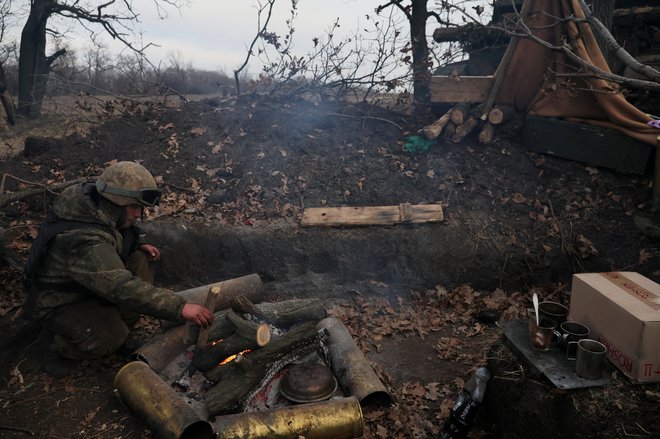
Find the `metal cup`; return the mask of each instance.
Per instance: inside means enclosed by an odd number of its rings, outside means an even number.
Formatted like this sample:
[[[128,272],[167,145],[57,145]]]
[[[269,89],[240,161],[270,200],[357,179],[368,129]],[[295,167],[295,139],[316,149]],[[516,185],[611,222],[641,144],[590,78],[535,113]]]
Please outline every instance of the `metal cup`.
[[[567,356],[576,356],[575,352],[576,346],[569,345],[569,342],[576,342],[582,339],[588,338],[590,331],[588,327],[582,324],[575,322],[564,322],[559,325],[559,330],[554,332],[557,338],[557,342],[560,346],[562,348],[566,349]]]
[[[548,301],[544,301],[539,303],[539,316],[549,318],[560,324],[566,321],[569,311],[567,307],[557,302]]]
[[[569,346],[574,343],[577,344],[577,353],[575,357],[568,357],[569,360],[576,360],[575,371],[578,376],[587,379],[600,379],[604,368],[607,349],[602,343],[592,339],[583,339],[576,342],[569,342]]]
[[[553,343],[553,339],[557,325],[554,320],[547,318],[540,318],[539,324],[537,326],[535,318],[529,318],[529,330],[531,345],[533,349],[540,351],[548,351]]]

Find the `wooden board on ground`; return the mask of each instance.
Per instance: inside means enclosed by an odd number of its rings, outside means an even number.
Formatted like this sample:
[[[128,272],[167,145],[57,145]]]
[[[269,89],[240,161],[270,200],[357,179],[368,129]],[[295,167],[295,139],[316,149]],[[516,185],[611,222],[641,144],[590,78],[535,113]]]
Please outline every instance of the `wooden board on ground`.
[[[441,204],[414,205],[403,203],[395,206],[338,207],[316,208],[306,208],[303,213],[302,226],[345,226],[368,225],[393,225],[399,223],[410,223],[439,222],[444,220]]]
[[[533,116],[528,115],[525,120],[525,125],[522,139],[525,146],[532,151],[578,161],[594,166],[606,167],[623,173],[644,174],[648,168],[652,150],[650,145],[634,139],[614,129],[609,129],[552,118]]]
[[[464,102],[471,103],[478,103],[486,101],[493,83],[493,76],[442,76],[434,75],[431,79],[431,101],[434,103],[460,103]]]

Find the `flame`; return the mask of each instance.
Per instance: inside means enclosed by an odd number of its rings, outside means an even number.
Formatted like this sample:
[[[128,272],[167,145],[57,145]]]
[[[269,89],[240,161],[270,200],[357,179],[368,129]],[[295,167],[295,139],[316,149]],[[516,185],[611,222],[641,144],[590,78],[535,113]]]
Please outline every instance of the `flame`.
[[[250,349],[245,349],[247,350],[242,351],[237,354],[232,355],[228,357],[218,364],[220,365],[224,365],[230,363],[230,362],[235,360],[239,355],[242,355],[251,351]]]

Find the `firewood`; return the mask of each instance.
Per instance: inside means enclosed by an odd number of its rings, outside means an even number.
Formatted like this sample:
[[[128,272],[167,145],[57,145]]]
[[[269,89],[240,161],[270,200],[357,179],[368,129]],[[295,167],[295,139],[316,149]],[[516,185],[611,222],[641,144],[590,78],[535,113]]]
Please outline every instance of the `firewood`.
[[[483,124],[483,125],[479,133],[478,139],[480,144],[487,145],[491,144],[494,140],[495,126],[488,122]]]
[[[238,353],[248,350],[252,350],[267,345],[270,340],[270,329],[266,323],[259,324],[241,318],[232,311],[226,313],[227,318],[237,330],[231,336],[216,343],[208,346],[198,346],[193,361],[195,365],[198,369],[203,371],[208,370],[227,358]]]
[[[256,323],[242,318],[232,311],[228,311],[226,315],[228,319],[237,329],[234,335],[238,335],[248,340],[253,341],[260,347],[267,345],[270,340],[270,329],[267,323]]]
[[[222,284],[219,286],[212,286],[209,290],[206,300],[205,307],[210,310],[213,310],[220,294],[222,289]],[[208,338],[208,334],[210,329],[209,327],[200,328],[196,344],[198,348],[203,347],[206,343]]]
[[[479,120],[473,116],[469,115],[465,123],[456,127],[456,133],[451,137],[451,141],[455,143],[459,143],[467,137],[479,124]]]
[[[282,329],[286,329],[294,325],[307,321],[319,321],[328,316],[322,299],[312,298],[314,299],[294,299],[278,302],[265,302],[254,305],[264,315],[264,321]],[[210,332],[210,338],[215,339],[227,336],[224,320],[224,316],[217,313]]]
[[[469,116],[470,110],[469,104],[460,104],[453,107],[450,111],[450,117],[451,121],[457,126],[464,124]]]
[[[488,122],[493,125],[499,125],[508,120],[515,111],[514,107],[507,105],[496,105],[488,112],[487,119]]]
[[[225,365],[219,366],[205,373],[206,378],[215,383],[215,386],[208,390],[205,395],[206,404],[211,414],[226,414],[238,410],[242,399],[261,382],[270,366],[284,356],[303,346],[309,346],[315,343],[318,335],[315,322],[310,322],[293,329],[282,337],[274,340],[266,346],[248,353],[238,361],[234,360]]]
[[[242,314],[249,314],[255,317],[259,320],[263,322],[270,323],[268,317],[251,302],[248,298],[243,295],[239,295],[231,299],[230,305],[233,310],[237,313]]]
[[[453,122],[449,122],[443,131],[443,138],[447,140],[450,140],[454,135],[456,131],[456,126]]]
[[[450,120],[450,113],[448,112],[443,115],[437,120],[431,124],[423,128],[422,131],[425,137],[429,140],[434,140],[438,138],[444,128]]]
[[[222,285],[222,293],[218,296],[215,307],[212,311],[217,312],[229,308],[231,303],[232,298],[238,295],[243,295],[253,302],[258,302],[265,299],[266,294],[263,288],[263,284],[258,274],[252,274],[244,276],[226,280],[181,291],[175,292],[178,295],[184,298],[187,303],[204,304],[208,294],[209,288]],[[198,327],[193,325],[187,338],[189,343],[193,343],[197,338]],[[165,329],[181,324],[181,322],[175,322],[161,321],[161,326]]]

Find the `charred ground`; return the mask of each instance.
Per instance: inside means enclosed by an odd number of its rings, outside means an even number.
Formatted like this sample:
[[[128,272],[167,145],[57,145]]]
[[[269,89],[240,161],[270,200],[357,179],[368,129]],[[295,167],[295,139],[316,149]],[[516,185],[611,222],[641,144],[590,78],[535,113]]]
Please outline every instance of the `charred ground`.
[[[534,288],[544,298],[569,303],[570,275],[584,271],[630,270],[660,280],[659,241],[635,227],[636,219],[654,216],[650,206],[650,177],[628,175],[529,152],[513,136],[482,147],[471,137],[459,145],[440,139],[425,151],[407,152],[404,140],[434,118],[415,118],[382,106],[244,97],[240,99],[210,99],[170,108],[116,101],[104,111],[121,114],[91,129],[1,161],[2,196],[41,184],[49,186],[78,178],[96,176],[111,160],[138,160],[151,170],[166,191],[160,209],[149,214],[149,226],[165,252],[158,282],[167,287],[183,288],[258,271],[277,299],[284,296],[333,296],[328,306],[347,324],[396,399],[393,408],[365,410],[368,437],[435,437],[464,379],[478,366],[488,363],[495,373],[475,437],[527,437],[537,424],[539,437],[620,437],[630,434],[651,437],[660,434],[656,411],[660,400],[658,385],[636,386],[611,368],[611,387],[562,393],[516,360],[501,343],[490,317],[517,318],[524,314]],[[150,438],[145,426],[112,397],[112,378],[127,357],[120,354],[107,362],[83,364],[67,379],[54,381],[39,371],[34,341],[37,331],[21,319],[22,292],[17,268],[3,266],[0,326],[3,332],[0,402],[2,417],[0,437],[19,438],[27,433],[6,427],[20,427],[40,437]],[[306,229],[298,226],[304,207],[397,205],[406,202],[414,204],[442,203],[446,219],[443,223],[412,226]],[[0,217],[6,248],[23,259],[51,196],[47,192],[6,205]],[[146,338],[157,329],[154,321],[144,318],[139,332]],[[211,235],[223,238],[222,251],[213,252]],[[319,242],[311,255],[302,242]]]

